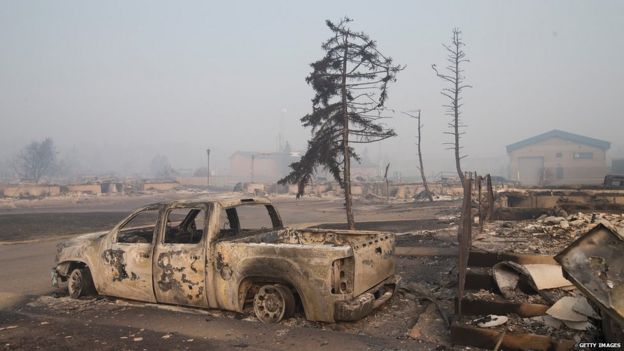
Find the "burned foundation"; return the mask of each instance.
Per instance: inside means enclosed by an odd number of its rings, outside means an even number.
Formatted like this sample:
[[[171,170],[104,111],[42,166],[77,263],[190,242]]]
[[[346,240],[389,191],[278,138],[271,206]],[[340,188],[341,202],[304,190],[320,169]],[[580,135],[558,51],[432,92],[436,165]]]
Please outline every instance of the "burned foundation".
[[[562,209],[567,212],[586,211],[624,211],[624,190],[618,189],[606,189],[596,187],[592,188],[564,189],[563,188],[541,189],[509,189],[498,192],[498,204],[495,215],[495,219],[502,220],[510,220],[535,219],[544,213],[555,215],[555,209]]]

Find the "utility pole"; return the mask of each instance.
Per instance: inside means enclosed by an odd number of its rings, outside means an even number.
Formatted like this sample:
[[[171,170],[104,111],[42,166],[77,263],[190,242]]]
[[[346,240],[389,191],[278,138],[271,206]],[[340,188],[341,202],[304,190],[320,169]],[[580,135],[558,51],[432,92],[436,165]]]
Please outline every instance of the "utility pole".
[[[209,188],[210,184],[210,151],[211,151],[210,149],[206,149],[207,155],[207,185]]]

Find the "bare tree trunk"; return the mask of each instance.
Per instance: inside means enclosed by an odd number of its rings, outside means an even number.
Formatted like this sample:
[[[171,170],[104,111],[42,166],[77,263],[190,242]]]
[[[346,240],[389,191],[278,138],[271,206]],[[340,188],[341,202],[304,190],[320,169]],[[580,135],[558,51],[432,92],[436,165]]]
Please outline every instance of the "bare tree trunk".
[[[344,122],[343,129],[343,146],[344,160],[343,183],[344,189],[347,224],[348,228],[352,230],[355,229],[355,225],[352,207],[351,182],[350,181],[350,167],[349,136],[349,123],[347,103],[346,77],[347,75],[347,52],[348,54],[347,45],[347,39],[346,36],[344,41],[345,47],[343,58],[342,73],[342,87],[341,91],[342,103],[342,110]]]
[[[447,109],[447,115],[452,118],[449,125],[453,131],[444,133],[454,135],[454,140],[453,147],[455,155],[456,169],[460,180],[463,186],[466,177],[461,168],[461,148],[459,143],[461,133],[459,128],[464,127],[460,125],[461,91],[472,86],[464,84],[465,77],[462,74],[463,70],[459,67],[462,62],[470,62],[465,58],[465,54],[461,48],[464,44],[460,37],[461,31],[456,28],[453,31],[453,36],[452,43],[448,46],[443,44],[448,53],[447,61],[451,64],[445,68],[449,72],[448,74],[440,73],[435,64],[432,67],[438,77],[451,84],[451,88],[444,88],[440,93],[450,100],[450,105],[444,105]]]
[[[459,141],[460,137],[459,126],[459,102],[460,80],[460,71],[459,69],[460,57],[458,53],[455,57],[455,77],[454,84],[455,84],[453,105],[454,113],[454,133],[455,143],[454,147],[455,153],[456,168],[462,185],[466,184],[465,183],[465,178],[461,168],[461,159]],[[456,52],[459,53],[460,49],[459,44],[457,40],[455,40],[456,46]],[[454,34],[457,36],[457,33]]]
[[[462,307],[461,302],[463,298],[464,294],[468,259],[472,240],[472,225],[471,202],[471,180],[469,177],[463,188],[464,195],[461,220],[458,230],[458,240],[459,246],[458,261],[458,315],[462,316]]]
[[[419,167],[421,176],[425,190],[427,196],[430,202],[433,202],[433,198],[432,194],[429,189],[424,170],[423,163],[421,148],[421,112],[419,109],[418,112],[417,121],[418,125],[417,148],[419,160]]]

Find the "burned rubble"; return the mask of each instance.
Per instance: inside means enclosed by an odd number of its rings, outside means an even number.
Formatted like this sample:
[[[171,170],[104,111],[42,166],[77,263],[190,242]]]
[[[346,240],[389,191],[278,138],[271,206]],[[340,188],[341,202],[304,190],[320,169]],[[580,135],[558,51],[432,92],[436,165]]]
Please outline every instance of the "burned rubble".
[[[610,318],[605,315],[605,311],[617,310],[618,299],[613,301],[613,306],[597,303],[595,296],[575,280],[569,280],[571,271],[562,269],[559,256],[573,244],[603,227],[614,233],[624,229],[624,215],[618,211],[578,211],[570,214],[559,206],[549,209],[542,209],[535,219],[485,220],[481,210],[474,210],[482,205],[478,197],[469,214],[474,223],[466,276],[465,291],[461,296],[462,314],[458,316],[457,281],[452,280],[452,289],[447,289],[447,295],[439,294],[443,286],[429,287],[428,291],[437,291],[438,305],[446,305],[446,311],[455,317],[450,327],[450,335],[440,332],[436,343],[477,346],[488,348],[501,347],[513,349],[570,349],[580,342],[612,340],[621,334],[622,323],[617,323],[620,317]],[[414,238],[399,237],[398,243],[406,244],[411,242],[418,246],[433,246],[426,249],[397,247],[397,254],[414,259],[426,258],[408,256],[431,255],[433,260],[444,259],[437,255],[455,255],[462,249],[456,245],[454,233],[461,230],[462,220],[458,214],[449,213],[445,215],[440,214],[439,218],[451,219],[447,228],[430,231],[407,233]],[[416,322],[409,334],[413,338],[424,340],[433,334],[425,323]],[[607,287],[612,288],[619,283],[607,283]],[[435,312],[439,319],[444,313]],[[452,263],[454,270],[458,267]]]
[[[469,329],[452,330],[454,340],[472,345],[494,345],[496,340],[514,349],[518,340],[525,340],[528,334],[534,348],[539,349],[544,345],[555,345],[559,348],[568,349],[581,342],[612,340],[618,337],[604,329],[605,311],[611,311],[610,304],[617,304],[617,300],[604,304],[597,303],[594,294],[577,281],[569,281],[572,267],[562,268],[560,255],[570,250],[571,246],[603,228],[614,233],[624,229],[624,216],[616,212],[580,212],[569,214],[558,206],[534,220],[496,221],[483,224],[481,231],[474,236],[472,244],[473,250],[496,253],[498,263],[480,264],[474,258],[475,267],[468,267],[468,277],[474,279],[466,281],[468,291],[462,300],[466,314],[458,323],[465,326],[476,325],[470,313],[490,313],[494,316],[502,313],[508,318],[499,324],[490,326],[499,333],[484,332],[480,341],[468,341],[462,333]],[[593,280],[586,275],[584,283]],[[601,261],[608,257],[603,251]]]
[[[484,223],[483,233],[474,233],[473,245],[484,250],[496,250],[500,248],[511,249],[518,253],[526,253],[554,255],[560,252],[572,242],[600,222],[612,227],[624,227],[624,214],[600,212],[578,212],[564,216],[551,216],[544,214],[535,220],[501,221]]]

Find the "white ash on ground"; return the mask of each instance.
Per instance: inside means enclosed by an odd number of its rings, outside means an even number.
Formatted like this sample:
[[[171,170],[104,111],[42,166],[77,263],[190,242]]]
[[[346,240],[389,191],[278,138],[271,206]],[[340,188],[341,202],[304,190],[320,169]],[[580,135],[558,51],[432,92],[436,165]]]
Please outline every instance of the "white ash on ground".
[[[473,246],[477,248],[492,251],[511,251],[519,253],[553,255],[557,254],[579,237],[588,231],[599,223],[618,230],[624,230],[624,214],[615,213],[584,213],[581,212],[564,217],[543,215],[536,220],[504,221],[485,222],[482,234],[477,227],[473,228]]]

